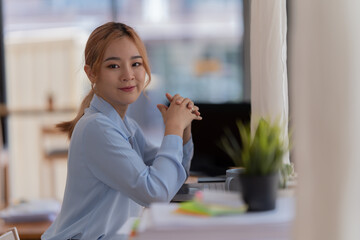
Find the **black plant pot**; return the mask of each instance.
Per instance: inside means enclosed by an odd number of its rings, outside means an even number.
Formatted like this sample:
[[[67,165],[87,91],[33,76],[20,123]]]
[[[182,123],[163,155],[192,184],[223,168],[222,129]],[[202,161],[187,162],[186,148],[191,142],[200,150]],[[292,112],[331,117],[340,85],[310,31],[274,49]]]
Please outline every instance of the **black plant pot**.
[[[242,187],[242,193],[243,199],[248,206],[248,211],[265,211],[274,209],[276,205],[277,192],[278,186],[278,181],[279,177],[277,173],[272,174],[264,176],[255,176],[243,174],[240,175],[240,183]]]

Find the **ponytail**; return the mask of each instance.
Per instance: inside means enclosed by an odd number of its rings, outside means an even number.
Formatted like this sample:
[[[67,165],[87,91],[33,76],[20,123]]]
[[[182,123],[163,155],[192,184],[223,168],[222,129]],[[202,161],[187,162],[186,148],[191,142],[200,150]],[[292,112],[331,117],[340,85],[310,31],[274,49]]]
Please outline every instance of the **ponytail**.
[[[65,122],[62,122],[58,124],[56,124],[56,127],[61,131],[67,133],[70,140],[76,124],[84,114],[85,109],[89,107],[90,105],[90,103],[94,95],[94,91],[92,88],[87,95],[83,100],[81,104],[80,108],[76,116],[73,120]]]

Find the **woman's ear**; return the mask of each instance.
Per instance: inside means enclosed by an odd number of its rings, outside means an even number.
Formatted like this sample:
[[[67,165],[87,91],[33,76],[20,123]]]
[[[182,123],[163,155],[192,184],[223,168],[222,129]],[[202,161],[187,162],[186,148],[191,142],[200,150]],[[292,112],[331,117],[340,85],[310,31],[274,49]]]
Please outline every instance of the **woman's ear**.
[[[91,67],[89,65],[85,65],[84,68],[84,70],[87,76],[91,82],[91,83],[95,83],[96,81],[96,76],[93,71]]]

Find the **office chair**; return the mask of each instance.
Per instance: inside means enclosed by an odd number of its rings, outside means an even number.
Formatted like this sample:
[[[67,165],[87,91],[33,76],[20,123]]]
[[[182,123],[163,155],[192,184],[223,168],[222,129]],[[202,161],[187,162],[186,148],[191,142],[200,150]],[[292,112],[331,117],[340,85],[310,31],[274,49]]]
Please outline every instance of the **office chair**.
[[[0,240],[20,240],[20,238],[18,233],[16,227],[10,229],[9,230],[0,236]]]

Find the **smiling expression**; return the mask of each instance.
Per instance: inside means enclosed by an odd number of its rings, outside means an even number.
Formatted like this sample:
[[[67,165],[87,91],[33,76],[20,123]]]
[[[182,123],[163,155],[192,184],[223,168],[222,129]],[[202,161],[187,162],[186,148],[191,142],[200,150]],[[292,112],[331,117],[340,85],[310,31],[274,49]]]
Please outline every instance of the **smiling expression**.
[[[127,37],[122,37],[111,42],[104,53],[99,72],[95,78],[89,77],[92,82],[95,83],[95,93],[109,103],[115,108],[122,118],[125,116],[128,105],[136,101],[144,88],[146,71],[143,65],[143,59],[134,43]]]

